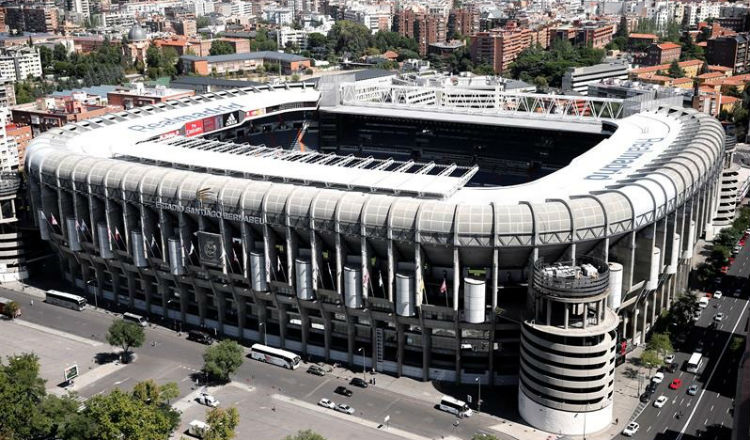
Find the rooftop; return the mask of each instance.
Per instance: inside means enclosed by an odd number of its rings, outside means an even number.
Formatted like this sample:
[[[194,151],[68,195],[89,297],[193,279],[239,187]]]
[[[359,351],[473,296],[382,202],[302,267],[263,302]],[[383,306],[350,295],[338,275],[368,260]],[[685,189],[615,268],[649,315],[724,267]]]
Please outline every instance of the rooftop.
[[[309,60],[309,58],[303,57],[298,55],[272,51],[258,51],[260,52],[240,53],[202,57],[193,55],[184,55],[179,58],[191,61],[207,61],[213,63],[219,62],[240,61],[244,60],[267,59],[278,61],[291,62]]]

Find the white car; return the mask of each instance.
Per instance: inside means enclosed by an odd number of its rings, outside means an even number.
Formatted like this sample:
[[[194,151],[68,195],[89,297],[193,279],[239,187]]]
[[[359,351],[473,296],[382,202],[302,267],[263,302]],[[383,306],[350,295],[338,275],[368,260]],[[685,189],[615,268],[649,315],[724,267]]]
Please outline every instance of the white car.
[[[714,321],[719,322],[721,322],[725,316],[724,313],[720,312],[714,316]]]
[[[623,431],[623,435],[630,437],[634,435],[638,431],[639,427],[639,424],[635,422],[630,422]]]
[[[713,295],[713,297],[717,299],[721,299],[723,295],[722,291],[718,290],[716,290]]]
[[[659,384],[664,380],[664,374],[660,372],[657,372],[652,379],[652,382]]]
[[[322,398],[318,403],[318,405],[327,408],[331,409],[335,409],[336,405],[334,402],[329,399],[325,398]]]
[[[338,404],[335,408],[335,410],[344,413],[351,415],[355,413],[355,411],[353,408],[346,404]]]
[[[674,354],[670,354],[666,356],[664,360],[665,364],[669,364],[673,363],[675,359],[675,355]]]
[[[657,408],[661,408],[665,405],[668,400],[669,399],[665,396],[663,395],[659,397],[654,401],[653,406]]]
[[[213,396],[207,393],[203,392],[201,392],[196,399],[199,403],[214,408],[219,406],[220,402]]]

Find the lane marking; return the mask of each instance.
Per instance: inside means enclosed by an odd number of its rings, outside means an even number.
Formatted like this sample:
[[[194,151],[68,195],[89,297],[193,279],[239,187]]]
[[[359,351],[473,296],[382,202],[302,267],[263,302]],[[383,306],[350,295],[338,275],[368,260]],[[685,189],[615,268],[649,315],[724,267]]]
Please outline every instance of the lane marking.
[[[696,405],[677,436],[674,440],[682,440],[683,437],[690,423],[696,412],[702,398],[706,391],[705,387],[700,394],[696,402]],[[732,338],[730,335],[727,340],[706,382],[706,386],[710,385],[712,379],[724,354]],[[730,334],[734,334],[741,321],[749,303],[745,303],[737,320]]]
[[[305,399],[309,398],[311,396],[322,387],[328,383],[329,383],[331,379],[329,378],[326,379],[326,380],[322,382],[312,390],[304,396]]]

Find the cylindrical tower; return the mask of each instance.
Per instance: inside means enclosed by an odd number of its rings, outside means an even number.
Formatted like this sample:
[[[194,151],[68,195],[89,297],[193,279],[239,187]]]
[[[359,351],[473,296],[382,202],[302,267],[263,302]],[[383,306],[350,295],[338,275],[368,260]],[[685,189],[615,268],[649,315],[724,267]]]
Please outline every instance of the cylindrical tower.
[[[602,261],[582,258],[574,262],[546,264],[540,259],[533,267],[531,308],[522,326],[519,386],[519,412],[528,423],[541,430],[568,435],[577,435],[598,432],[611,424],[614,384],[616,329],[618,322],[618,316],[608,305],[610,279],[608,264]]]

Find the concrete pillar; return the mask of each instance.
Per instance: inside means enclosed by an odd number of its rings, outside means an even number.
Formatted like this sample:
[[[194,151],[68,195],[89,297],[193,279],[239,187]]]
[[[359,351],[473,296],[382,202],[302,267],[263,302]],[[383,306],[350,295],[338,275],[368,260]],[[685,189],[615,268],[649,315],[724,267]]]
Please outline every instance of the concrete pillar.
[[[136,292],[136,283],[135,274],[131,271],[126,269],[125,272],[127,280],[128,294],[128,308],[131,309],[134,307],[134,300]]]
[[[453,307],[454,311],[458,311],[459,307],[459,289],[461,277],[461,274],[458,248],[454,247],[453,252],[453,287],[452,291],[453,295]]]
[[[429,370],[431,363],[432,334],[432,329],[423,327],[422,336],[422,345],[423,349],[422,356],[422,366],[423,364],[422,379],[424,381],[429,381]]]
[[[645,344],[646,337],[646,333],[648,322],[647,323],[648,317],[648,313],[649,301],[645,300],[643,305],[642,318],[642,330],[641,334],[640,341],[641,344]]]

